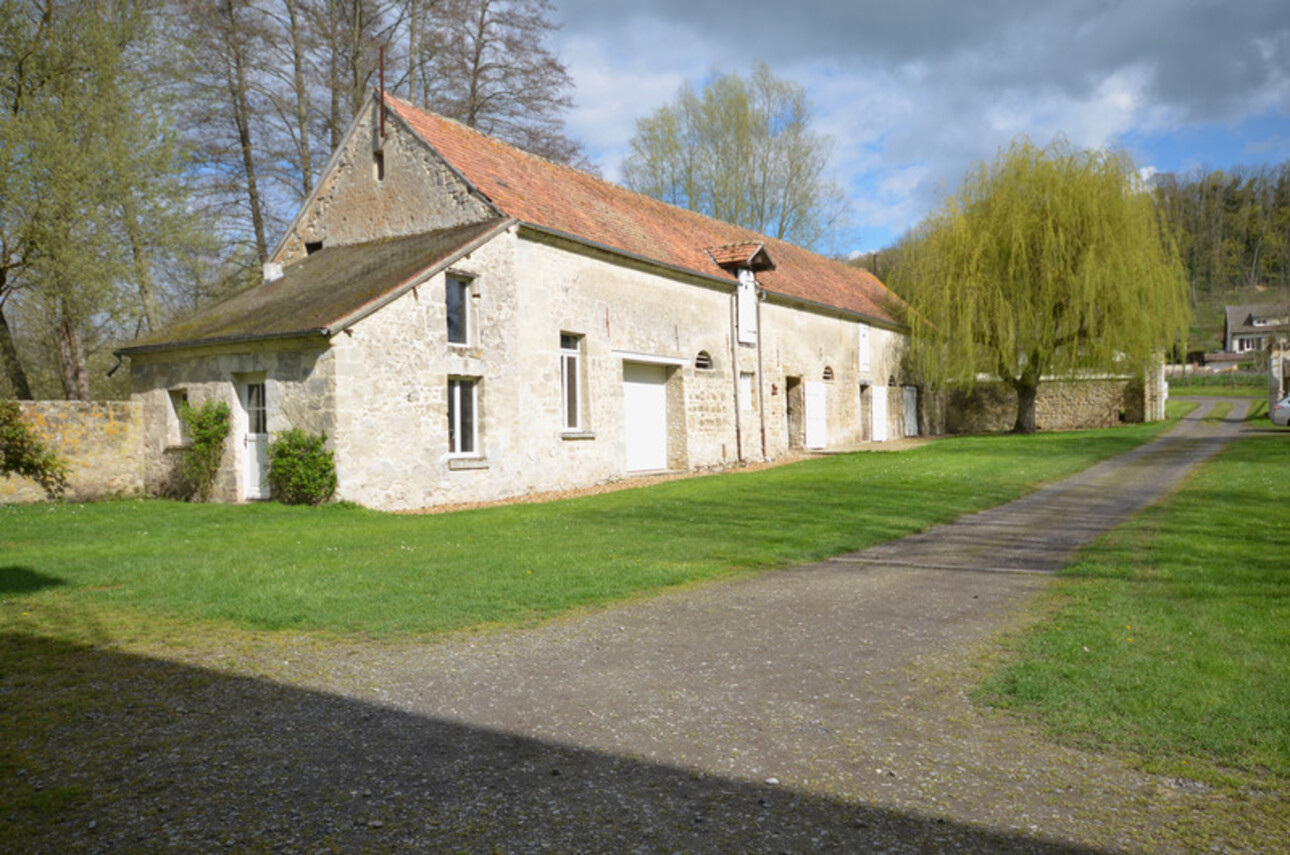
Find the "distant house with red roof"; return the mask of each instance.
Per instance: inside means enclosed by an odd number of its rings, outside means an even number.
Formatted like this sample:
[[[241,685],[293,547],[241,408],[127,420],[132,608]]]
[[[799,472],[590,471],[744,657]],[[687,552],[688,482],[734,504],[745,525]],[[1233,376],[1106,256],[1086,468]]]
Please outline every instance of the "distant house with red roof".
[[[217,497],[233,501],[267,497],[265,448],[270,435],[290,427],[326,432],[336,456],[340,497],[377,508],[404,509],[579,487],[641,473],[723,468],[809,450],[843,449],[916,431],[916,396],[896,392],[907,334],[898,317],[900,302],[871,274],[780,241],[656,201],[582,172],[543,160],[395,98],[374,98],[354,123],[274,252],[262,284],[118,351],[130,358],[134,398],[142,402],[154,488],[164,482],[183,439],[176,411],[182,402],[218,398],[234,405],[235,429],[217,487]]]

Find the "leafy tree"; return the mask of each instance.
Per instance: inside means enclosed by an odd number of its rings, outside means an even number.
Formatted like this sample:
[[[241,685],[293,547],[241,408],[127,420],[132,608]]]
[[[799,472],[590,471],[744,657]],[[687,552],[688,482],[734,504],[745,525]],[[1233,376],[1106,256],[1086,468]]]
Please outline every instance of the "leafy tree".
[[[697,93],[689,82],[683,86],[675,101],[638,120],[623,174],[627,187],[658,199],[806,247],[816,248],[842,223],[847,205],[841,188],[825,176],[831,141],[811,129],[811,107],[801,85],[775,78],[765,64],[759,64],[748,79],[732,73],[718,77]]]
[[[18,404],[13,401],[0,401],[0,473],[6,477],[15,474],[33,479],[44,488],[49,498],[54,499],[60,498],[65,492],[68,474],[68,467],[39,435],[34,433],[24,420]]]
[[[71,3],[54,0],[0,0],[0,142],[0,245],[0,306],[10,309],[19,298],[26,324],[35,334],[56,344],[59,375],[66,398],[85,400],[90,397],[89,359],[94,350],[130,326],[158,323],[158,309],[153,270],[167,251],[177,223],[185,221],[180,150],[170,125],[164,97],[154,90],[147,66],[154,8],[149,0]],[[7,318],[0,339],[10,383],[20,396],[31,391],[8,329]]]
[[[980,374],[994,375],[1018,393],[1017,433],[1035,432],[1035,393],[1045,375],[1087,369],[1142,370],[1162,351],[1185,339],[1189,317],[1184,276],[1176,249],[1130,159],[1122,152],[1078,150],[1059,139],[1044,149],[1018,139],[993,162],[969,171],[960,189],[919,228],[910,261],[896,269],[910,302],[911,352],[917,370],[935,386],[952,380],[970,386]]]

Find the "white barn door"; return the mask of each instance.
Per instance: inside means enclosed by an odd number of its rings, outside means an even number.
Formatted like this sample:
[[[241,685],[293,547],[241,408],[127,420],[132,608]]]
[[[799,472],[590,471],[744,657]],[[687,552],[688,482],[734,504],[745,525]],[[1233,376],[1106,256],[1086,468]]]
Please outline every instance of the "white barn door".
[[[244,438],[245,456],[244,485],[244,500],[270,499],[270,490],[268,482],[268,443],[266,395],[265,383],[261,381],[242,384],[240,396],[244,411],[246,430]]]
[[[652,471],[667,469],[667,423],[666,388],[667,370],[665,366],[623,361],[624,432],[627,471]]]
[[[906,437],[918,437],[918,419],[917,404],[918,398],[917,387],[906,385],[903,389],[903,417],[904,427],[903,432]]]
[[[888,416],[887,397],[888,387],[876,385],[872,387],[872,406],[871,411],[872,419],[871,440],[877,442],[888,441]]]
[[[827,444],[827,385],[819,381],[808,381],[804,383],[805,423],[805,439],[804,444],[806,448],[817,449],[825,448]]]

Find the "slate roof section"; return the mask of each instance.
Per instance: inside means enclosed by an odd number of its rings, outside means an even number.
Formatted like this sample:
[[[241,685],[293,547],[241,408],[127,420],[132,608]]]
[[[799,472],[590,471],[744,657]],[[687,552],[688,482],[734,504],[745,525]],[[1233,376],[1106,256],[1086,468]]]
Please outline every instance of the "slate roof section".
[[[407,237],[387,239],[368,243],[325,248],[286,268],[281,278],[258,285],[117,351],[121,354],[259,339],[333,334],[389,302],[513,222],[504,218]]]
[[[389,109],[433,148],[503,214],[535,227],[706,276],[733,279],[708,253],[708,248],[762,243],[775,268],[758,274],[758,282],[769,291],[800,301],[843,310],[893,325],[901,325],[891,310],[901,302],[876,277],[866,271],[823,257],[802,248],[641,195],[588,174],[526,153],[456,122],[428,112],[388,94],[384,98]]]

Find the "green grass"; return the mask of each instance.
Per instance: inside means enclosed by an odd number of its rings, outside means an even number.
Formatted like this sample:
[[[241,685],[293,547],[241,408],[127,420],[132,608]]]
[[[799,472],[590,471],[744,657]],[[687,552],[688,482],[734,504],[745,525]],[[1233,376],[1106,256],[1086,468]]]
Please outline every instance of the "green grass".
[[[1015,659],[989,678],[976,697],[1033,715],[1059,737],[1086,745],[1111,746],[1138,754],[1148,770],[1218,782],[1234,779],[1248,784],[1268,774],[1290,779],[1290,522],[1285,475],[1290,471],[1290,445],[1283,436],[1265,435],[1242,439],[1205,467],[1178,495],[1097,542],[1051,591],[1051,618],[1015,640]]]
[[[514,505],[431,516],[390,515],[349,507],[221,506],[132,500],[98,504],[0,507],[0,630],[77,639],[110,639],[133,633],[187,634],[195,621],[258,630],[317,631],[381,636],[426,635],[482,625],[533,620],[681,585],[817,559],[895,538],[967,512],[1013,499],[1044,481],[1057,479],[1135,446],[1160,431],[1162,424],[1094,432],[948,439],[909,451],[834,456],[755,472],[697,478],[555,503]]]
[[[1254,397],[1267,396],[1268,380],[1265,374],[1240,375],[1230,374],[1228,375],[1192,376],[1182,379],[1169,380],[1169,396],[1213,396]]]

